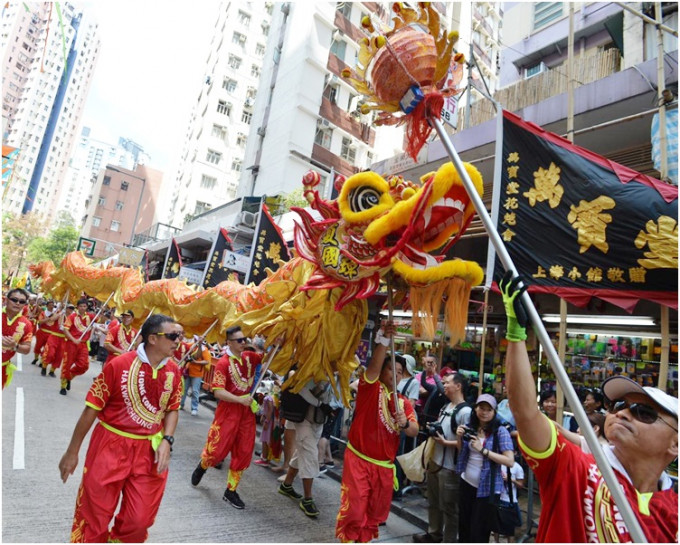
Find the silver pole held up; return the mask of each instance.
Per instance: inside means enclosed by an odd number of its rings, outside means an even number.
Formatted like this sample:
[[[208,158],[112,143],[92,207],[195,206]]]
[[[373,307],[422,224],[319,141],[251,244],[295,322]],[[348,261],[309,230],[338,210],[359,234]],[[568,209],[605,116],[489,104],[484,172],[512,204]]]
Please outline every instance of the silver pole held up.
[[[573,411],[582,432],[594,456],[600,471],[610,491],[632,537],[635,542],[646,543],[647,539],[603,451],[587,418],[585,412],[553,345],[542,321],[528,293],[523,292],[522,301],[529,315],[532,325],[543,348],[546,352],[556,378],[563,387],[565,396]],[[477,192],[461,160],[440,120],[435,118],[428,119],[437,132],[462,181],[465,188],[505,269],[512,271],[515,276],[518,272],[501,238],[494,226],[491,218],[481,198]]]

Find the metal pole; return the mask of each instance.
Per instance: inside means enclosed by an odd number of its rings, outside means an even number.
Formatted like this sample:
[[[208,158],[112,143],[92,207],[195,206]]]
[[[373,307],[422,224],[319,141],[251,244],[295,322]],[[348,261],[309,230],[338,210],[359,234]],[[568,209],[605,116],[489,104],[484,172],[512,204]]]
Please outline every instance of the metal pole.
[[[486,346],[487,325],[488,309],[488,305],[489,289],[485,290],[483,315],[482,336],[480,350],[479,384],[478,387],[478,396],[482,394],[483,390],[484,376],[484,358]]]
[[[655,6],[657,26],[657,92],[659,112],[659,140],[661,168],[660,173],[661,179],[665,181],[668,176],[667,151],[666,109],[663,93],[665,87],[664,64],[663,57],[664,53],[663,44],[663,33],[659,26],[662,21],[662,8],[660,2],[656,2]]]
[[[394,341],[394,336],[393,333],[390,337],[390,346],[392,370],[392,383],[393,391],[392,391],[394,402],[395,412],[399,411],[397,384],[396,373],[396,363]],[[388,299],[388,309],[389,321],[393,323],[393,301],[391,275],[387,275],[386,279],[387,283]]]
[[[666,392],[668,387],[667,375],[668,377],[670,343],[669,338],[669,309],[665,306],[660,306],[661,314],[661,352],[659,373],[658,384],[658,388]]]
[[[184,362],[188,357],[198,343],[200,341],[194,341],[182,358],[178,363],[178,367],[182,367]],[[215,319],[213,323],[210,325],[199,339],[204,339],[219,321],[219,319]]]
[[[533,327],[543,348],[546,352],[556,377],[565,390],[565,395],[574,412],[576,419],[597,463],[599,469],[608,487],[634,541],[639,542],[647,542],[644,534],[626,497],[623,492],[591,426],[575,391],[558,356],[542,321],[528,293],[524,291],[522,299]],[[435,118],[430,118],[430,122],[437,132],[454,165],[473,204],[505,269],[519,274],[499,234],[496,230],[486,208],[440,120]]]
[[[667,26],[662,24],[659,20],[655,20],[647,16],[635,9],[631,7],[627,3],[621,2],[612,2],[619,6],[637,16],[641,18],[646,22],[655,25],[659,30],[667,32],[671,34],[676,37],[678,37],[678,31]]]
[[[251,391],[254,395],[256,393],[259,386],[263,379],[265,374],[269,367],[275,355],[280,349],[280,344],[276,344],[273,348],[266,362],[263,366],[260,373],[258,380],[255,384]]]

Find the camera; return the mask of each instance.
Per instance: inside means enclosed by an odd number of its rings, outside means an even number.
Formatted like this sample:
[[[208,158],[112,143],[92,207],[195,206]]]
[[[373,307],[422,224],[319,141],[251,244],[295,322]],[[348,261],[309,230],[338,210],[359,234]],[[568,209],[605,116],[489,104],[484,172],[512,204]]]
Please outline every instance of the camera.
[[[444,436],[444,432],[442,426],[440,422],[432,422],[426,424],[427,432],[428,432],[428,436],[432,437],[436,437],[438,433],[439,434],[443,436]]]
[[[464,430],[463,439],[467,441],[470,441],[476,438],[477,436],[476,430],[468,426],[464,426]]]

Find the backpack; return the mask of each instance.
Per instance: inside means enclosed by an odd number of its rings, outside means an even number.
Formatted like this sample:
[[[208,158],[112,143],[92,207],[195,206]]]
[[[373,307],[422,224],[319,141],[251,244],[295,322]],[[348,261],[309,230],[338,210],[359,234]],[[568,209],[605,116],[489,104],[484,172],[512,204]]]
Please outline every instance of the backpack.
[[[281,391],[280,398],[280,416],[285,419],[295,423],[303,422],[305,418],[309,404],[300,394],[292,393],[289,388]]]

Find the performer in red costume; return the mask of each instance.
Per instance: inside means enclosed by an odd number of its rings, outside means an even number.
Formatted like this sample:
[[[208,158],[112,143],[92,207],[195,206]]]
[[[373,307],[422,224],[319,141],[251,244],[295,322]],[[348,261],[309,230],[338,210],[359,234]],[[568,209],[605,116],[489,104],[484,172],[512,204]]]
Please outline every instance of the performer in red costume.
[[[25,354],[30,353],[33,330],[31,322],[22,313],[28,302],[28,294],[25,290],[18,288],[9,291],[5,298],[5,306],[2,313],[2,389],[11,383],[13,372],[16,367],[10,362],[16,353]]]
[[[86,398],[86,407],[77,423],[70,443],[58,466],[64,483],[77,467],[80,447],[96,418],[100,420],[92,434],[84,465],[82,481],[78,491],[71,535],[71,542],[144,542],[148,536],[148,528],[153,524],[165,489],[181,394],[181,373],[172,358],[182,328],[170,317],[158,314],[150,317],[141,328],[142,343],[135,352],[129,352],[113,359],[102,371],[91,387]],[[109,527],[120,501],[120,509],[109,532]]]
[[[121,314],[122,322],[109,327],[105,340],[104,347],[108,352],[108,356],[104,363],[104,367],[114,358],[127,352],[133,349],[131,345],[137,334],[137,330],[131,326],[134,316],[133,311],[129,310]]]
[[[386,353],[389,341],[380,330],[376,336],[376,344],[371,361],[360,378],[356,400],[354,418],[349,431],[341,487],[341,506],[337,517],[336,536],[343,542],[368,542],[378,537],[378,526],[388,518],[394,486],[398,486],[393,461],[397,453],[401,430],[409,437],[416,437],[419,429],[416,416],[410,401],[399,394],[399,409],[395,410],[392,392],[393,378],[391,359]],[[397,384],[401,378],[405,361],[400,356],[396,356]],[[397,330],[390,321],[384,325],[384,332],[392,336]]]
[[[45,315],[47,304],[37,297],[29,297],[29,312],[28,317],[31,322],[35,339],[34,348],[33,346],[34,359],[30,362],[34,366],[38,361],[42,349],[46,341],[46,337],[41,330],[40,325],[40,321]],[[50,310],[53,310],[53,305]]]
[[[214,466],[223,460],[231,452],[231,457],[226,488],[223,499],[239,510],[246,506],[236,491],[243,472],[250,464],[254,447],[256,428],[255,415],[251,407],[253,400],[250,394],[257,365],[261,362],[262,356],[254,352],[244,351],[246,339],[240,327],[236,326],[227,329],[227,354],[220,359],[216,365],[212,386],[214,395],[220,402],[217,407],[201,457],[201,461],[192,474],[192,485],[197,486],[208,468]]]
[[[59,315],[56,320],[47,330],[48,336],[45,347],[43,351],[41,364],[45,372],[50,367],[49,376],[54,377],[56,369],[61,368],[63,359],[66,341],[63,329],[64,321],[75,312],[75,306],[69,303],[64,310],[59,312]],[[41,374],[46,374],[41,371]]]
[[[61,369],[61,386],[60,395],[67,395],[67,390],[70,390],[70,384],[72,379],[85,373],[89,367],[89,356],[87,343],[89,340],[91,332],[89,330],[83,335],[94,318],[94,314],[87,312],[88,306],[87,299],[80,299],[77,304],[77,312],[72,314],[66,318],[64,325],[64,333],[66,337],[65,352]]]
[[[41,306],[34,324],[34,333],[36,341],[33,348],[34,358],[31,364],[34,365],[39,361],[41,354],[47,340],[47,334],[44,329],[44,324],[46,324],[52,315],[55,313],[54,302],[50,300],[46,302],[44,310]]]
[[[51,357],[52,369],[49,373],[53,378],[55,369],[60,366],[63,355],[64,335],[62,331],[62,323],[66,312],[57,310],[53,301],[48,301],[47,308],[40,317],[39,323],[40,331],[44,338],[44,344],[41,351],[35,351],[35,355],[39,355],[38,364],[41,368],[41,376],[47,376],[48,359]],[[58,364],[52,363],[55,355],[58,357]],[[38,343],[36,340],[36,347]]]

